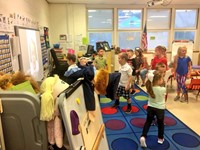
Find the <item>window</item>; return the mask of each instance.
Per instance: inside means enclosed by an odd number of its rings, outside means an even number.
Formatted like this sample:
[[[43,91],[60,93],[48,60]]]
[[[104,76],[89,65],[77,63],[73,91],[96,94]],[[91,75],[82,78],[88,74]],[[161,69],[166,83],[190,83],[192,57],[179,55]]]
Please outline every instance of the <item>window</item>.
[[[156,46],[161,45],[166,47],[167,48],[169,47],[168,42],[169,36],[169,32],[167,31],[164,31],[160,32],[148,32],[147,36],[148,44],[148,49],[150,50],[154,50]]]
[[[190,40],[194,41],[195,32],[193,31],[175,31],[174,36],[174,40]]]
[[[105,8],[95,9],[87,9],[87,15],[88,21],[87,28],[88,36],[90,45],[94,45],[96,50],[96,41],[107,41],[110,46],[114,44],[122,49],[139,47],[141,44],[141,37],[143,30],[144,25],[146,24],[147,32],[148,47],[148,51],[154,50],[156,46],[161,45],[165,46],[169,50],[173,40],[193,40],[195,45],[196,34],[197,32],[198,13],[199,15],[198,9],[187,9],[165,8],[152,8],[128,8],[126,9],[113,7],[109,9]],[[143,13],[146,12],[146,14]]]
[[[168,45],[169,39],[169,32],[171,25],[171,9],[148,9],[147,12],[147,33],[148,49],[149,51],[154,50],[156,46],[160,45],[165,46],[168,50],[169,46],[169,43]]]
[[[148,23],[147,29],[170,29],[170,20],[171,10],[169,9],[148,9],[147,12],[147,25]]]
[[[112,40],[112,32],[89,32],[89,43],[90,45],[94,45],[94,49],[96,50],[96,42],[101,41],[107,41],[109,44],[111,48],[111,46],[113,41]]]
[[[140,42],[141,36],[140,38],[141,32],[119,32],[118,35],[118,39],[119,47],[122,49],[130,48],[134,50],[135,48],[136,47],[140,47]]]
[[[196,30],[197,24],[197,10],[195,9],[177,9],[175,12],[175,23],[174,40],[190,40],[194,41],[195,37]]]
[[[113,32],[113,9],[88,9],[88,30],[89,44],[94,46],[95,51],[96,49],[96,42],[101,41],[107,41],[109,44],[111,46],[113,42],[112,40]]]
[[[142,10],[125,10],[119,9],[118,12],[118,29],[129,29],[127,30],[134,29],[141,29],[141,24],[142,16],[141,18],[142,14]]]
[[[187,28],[196,29],[197,19],[197,10],[176,10],[175,17],[175,29]]]
[[[89,9],[88,12],[88,30],[96,29],[101,30],[112,30],[113,28],[113,10],[111,9],[94,9],[96,10]]]

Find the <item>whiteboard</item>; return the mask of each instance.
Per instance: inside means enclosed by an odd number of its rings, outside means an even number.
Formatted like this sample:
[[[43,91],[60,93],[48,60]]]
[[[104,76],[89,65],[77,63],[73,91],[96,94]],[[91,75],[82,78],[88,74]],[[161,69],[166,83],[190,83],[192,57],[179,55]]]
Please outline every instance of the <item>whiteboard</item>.
[[[192,59],[193,52],[194,42],[192,41],[181,41],[179,42],[173,42],[172,45],[172,53],[171,58],[173,61],[175,54],[176,56],[179,47],[183,47],[183,46],[187,47],[187,55]]]
[[[80,150],[81,146],[83,146],[88,150],[92,150],[101,126],[103,124],[103,120],[99,103],[99,100],[97,95],[95,92],[95,101],[96,107],[95,111],[93,111],[95,118],[94,117],[94,122],[89,122],[88,114],[85,106],[85,102],[84,97],[82,84],[77,86],[79,87],[73,87],[74,92],[68,97],[66,99],[65,93],[62,93],[59,97],[58,102],[59,108],[61,112],[66,132],[66,134],[68,138],[70,146],[70,149],[75,150]],[[79,134],[75,135],[72,134],[72,130],[70,114],[71,111],[75,111],[77,114],[81,128],[81,130]],[[109,150],[108,145],[105,130],[104,133],[104,138],[101,139],[98,150]]]
[[[20,46],[20,53],[19,57],[20,71],[23,71],[24,73],[32,75],[33,77],[36,81],[40,81],[42,80],[44,76],[43,71],[42,53],[41,48],[40,37],[39,30],[32,29],[21,27],[17,27],[16,25],[15,29],[16,35],[19,36]]]

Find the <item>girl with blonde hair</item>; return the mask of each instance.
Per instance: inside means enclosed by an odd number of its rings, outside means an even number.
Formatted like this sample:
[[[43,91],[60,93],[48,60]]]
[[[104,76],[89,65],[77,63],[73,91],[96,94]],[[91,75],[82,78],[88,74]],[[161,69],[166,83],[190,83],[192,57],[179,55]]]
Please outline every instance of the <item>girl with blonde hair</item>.
[[[181,102],[188,102],[188,94],[187,89],[185,84],[186,78],[191,78],[192,62],[190,57],[186,55],[187,51],[187,48],[184,46],[178,48],[177,56],[175,57],[174,64],[175,75],[174,75],[177,82],[177,95],[174,99],[174,101],[178,101],[180,98],[180,93],[182,92],[184,95],[184,100],[181,100]]]

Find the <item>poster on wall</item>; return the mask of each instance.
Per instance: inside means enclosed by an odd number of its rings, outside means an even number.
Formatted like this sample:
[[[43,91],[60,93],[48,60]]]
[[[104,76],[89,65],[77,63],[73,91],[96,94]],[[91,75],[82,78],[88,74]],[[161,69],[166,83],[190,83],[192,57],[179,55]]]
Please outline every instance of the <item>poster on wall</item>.
[[[17,27],[16,25],[15,29],[15,33],[17,37],[18,35],[20,42],[20,52],[19,59],[20,71],[23,71],[24,73],[32,75],[36,81],[40,81],[44,78],[43,69],[42,55],[41,48],[40,37],[39,30],[32,29],[21,27]]]
[[[49,28],[48,27],[44,27],[44,35],[45,43],[47,48],[50,48],[49,35]]]

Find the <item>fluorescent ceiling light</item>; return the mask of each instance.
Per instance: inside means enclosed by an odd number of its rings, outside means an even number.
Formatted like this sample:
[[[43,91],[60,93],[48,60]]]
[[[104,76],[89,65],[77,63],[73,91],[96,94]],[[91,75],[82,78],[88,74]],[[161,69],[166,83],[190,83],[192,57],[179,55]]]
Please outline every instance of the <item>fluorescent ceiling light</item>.
[[[142,11],[140,10],[122,10],[122,12],[126,12],[124,13],[128,12],[137,13]]]
[[[193,10],[175,10],[178,12],[188,12]]]
[[[130,16],[120,16],[118,17],[119,19],[124,18],[130,18]]]
[[[96,12],[96,10],[88,10],[88,12]]]

